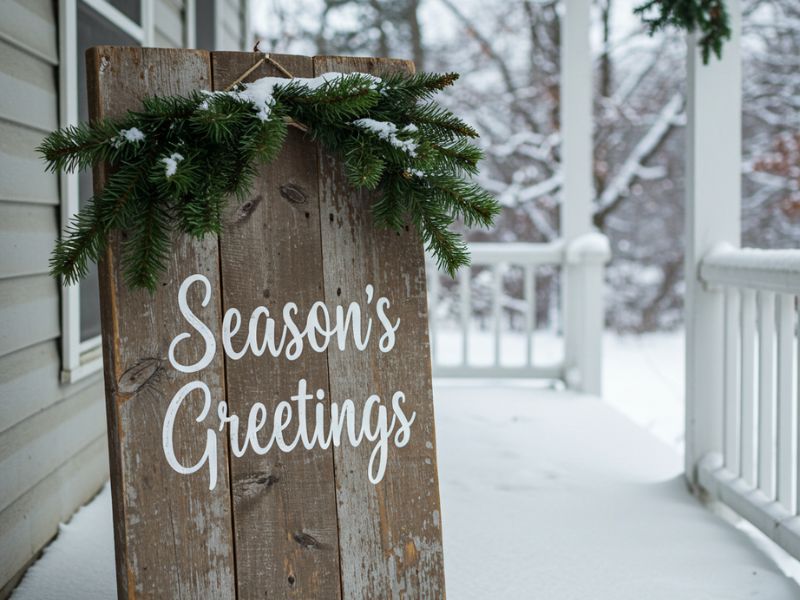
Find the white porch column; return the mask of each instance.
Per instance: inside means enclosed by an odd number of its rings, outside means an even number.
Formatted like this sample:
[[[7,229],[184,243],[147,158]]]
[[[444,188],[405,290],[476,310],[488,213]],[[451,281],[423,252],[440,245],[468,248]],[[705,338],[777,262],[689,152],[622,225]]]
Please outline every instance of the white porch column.
[[[707,290],[699,280],[699,269],[702,259],[717,242],[728,242],[738,247],[740,243],[741,176],[741,82],[740,27],[741,10],[739,0],[727,0],[726,4],[731,20],[732,38],[724,44],[722,61],[712,56],[708,65],[703,65],[700,51],[696,43],[696,36],[690,35],[688,48],[687,155],[686,254],[685,258],[686,302],[686,384],[685,388],[686,416],[686,440],[685,467],[690,483],[696,483],[696,464],[708,451],[722,451],[723,337],[723,297],[721,293]]]
[[[561,235],[568,241],[591,231],[592,200],[594,194],[592,180],[592,61],[590,43],[590,20],[591,0],[565,0],[565,11],[561,18],[561,46],[560,53],[561,69],[560,92],[561,166],[563,177],[561,215]]]
[[[561,52],[560,111],[562,176],[561,233],[567,247],[578,238],[592,232],[593,173],[592,164],[592,60],[589,35],[591,0],[564,0],[564,12],[561,16]],[[589,267],[585,262],[566,261],[562,276],[562,312],[565,348],[565,377],[568,387],[595,394],[601,393],[601,373],[603,300],[602,262]]]

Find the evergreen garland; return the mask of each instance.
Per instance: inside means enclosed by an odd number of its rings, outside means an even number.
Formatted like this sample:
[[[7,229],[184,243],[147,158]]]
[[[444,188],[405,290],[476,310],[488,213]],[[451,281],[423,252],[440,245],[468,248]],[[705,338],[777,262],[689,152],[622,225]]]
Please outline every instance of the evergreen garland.
[[[689,32],[699,30],[701,34],[699,41],[704,64],[708,64],[712,52],[720,59],[724,40],[730,39],[731,33],[728,14],[723,0],[648,0],[634,9],[634,13],[642,18],[643,23],[648,26],[648,30],[650,35],[669,26],[674,26]],[[654,10],[656,14],[648,17]]]
[[[297,126],[343,161],[348,182],[354,187],[378,191],[372,209],[376,225],[400,231],[409,218],[439,266],[453,276],[459,267],[469,264],[469,254],[463,239],[449,228],[458,217],[468,226],[490,226],[501,208],[493,197],[470,180],[483,153],[470,140],[477,137],[476,131],[430,98],[456,81],[458,74],[393,74],[380,78],[360,73],[345,75],[333,73],[310,79],[263,78],[252,83],[241,84],[227,92],[195,92],[185,96],[146,98],[140,111],[132,111],[120,120],[108,119],[58,130],[49,135],[38,148],[52,171],[70,172],[105,163],[109,166],[106,184],[71,221],[63,238],[57,242],[50,261],[51,273],[69,284],[79,281],[102,255],[113,230],[126,231],[121,264],[128,285],[154,290],[169,254],[173,229],[199,238],[220,232],[222,212],[229,197],[244,201],[257,174],[258,165],[272,161],[280,151],[289,126]]]

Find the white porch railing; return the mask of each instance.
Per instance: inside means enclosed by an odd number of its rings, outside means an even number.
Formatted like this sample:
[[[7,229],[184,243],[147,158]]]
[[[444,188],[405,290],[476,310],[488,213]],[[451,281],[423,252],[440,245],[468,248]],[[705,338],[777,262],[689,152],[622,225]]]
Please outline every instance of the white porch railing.
[[[701,262],[700,277],[711,292],[721,296],[721,338],[718,342],[722,360],[722,393],[721,414],[715,415],[722,424],[721,446],[700,458],[697,474],[699,484],[710,497],[727,505],[760,529],[795,557],[800,559],[800,483],[798,449],[798,370],[797,298],[800,294],[800,250],[770,250],[736,249],[728,245],[719,245]]]
[[[609,256],[608,242],[604,236],[592,232],[593,197],[592,106],[592,54],[590,40],[591,0],[570,0],[562,5],[560,40],[561,65],[560,84],[560,145],[562,180],[559,240],[545,244],[475,244],[471,246],[474,269],[489,268],[491,275],[493,365],[480,366],[470,363],[469,344],[473,286],[471,282],[472,269],[463,269],[459,274],[459,316],[462,341],[458,357],[443,364],[437,343],[441,332],[436,316],[440,292],[440,281],[434,268],[429,269],[431,338],[434,352],[433,370],[435,375],[457,377],[525,377],[563,380],[570,388],[595,394],[601,393],[601,347],[603,323],[603,266]],[[535,363],[532,349],[535,342],[535,272],[544,267],[558,267],[560,279],[560,329],[563,333],[563,360],[540,364]],[[524,363],[520,366],[507,366],[500,360],[502,341],[501,320],[505,309],[521,312],[525,331]],[[522,268],[524,293],[521,301],[505,302],[503,291],[505,268]]]
[[[601,344],[603,321],[603,267],[610,255],[607,239],[600,234],[590,233],[579,237],[567,244],[562,240],[546,243],[479,243],[470,245],[473,266],[459,271],[455,290],[458,328],[460,338],[456,356],[445,356],[439,344],[443,330],[439,310],[442,299],[441,276],[433,266],[428,269],[429,283],[429,315],[434,375],[442,377],[487,377],[552,379],[564,381],[569,387],[593,393],[600,394]],[[574,322],[561,321],[563,351],[543,365],[534,361],[536,322],[536,274],[538,269],[555,267],[560,273],[570,270],[572,287],[565,288],[562,276],[562,294],[568,294],[565,303],[574,305],[563,313],[574,315]],[[474,295],[480,286],[487,288],[491,308],[488,315],[492,344],[492,365],[478,365],[470,361],[470,341],[472,333]],[[503,329],[504,310],[521,316],[524,345],[522,364],[508,365],[501,362],[501,350],[505,333]],[[512,298],[506,293],[504,276],[512,266],[520,268],[522,277],[522,298]],[[491,277],[473,278],[473,269],[488,268]]]

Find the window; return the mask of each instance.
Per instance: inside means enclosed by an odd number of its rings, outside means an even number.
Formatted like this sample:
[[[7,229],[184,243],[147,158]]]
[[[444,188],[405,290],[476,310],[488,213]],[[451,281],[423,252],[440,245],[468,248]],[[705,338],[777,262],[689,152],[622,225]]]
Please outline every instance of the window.
[[[139,45],[137,40],[84,4],[79,2],[77,21],[77,52],[75,57],[78,67],[78,84],[77,91],[78,97],[79,119],[83,122],[88,121],[88,98],[86,86],[86,69],[84,57],[87,49],[97,45],[111,45],[132,46]],[[97,339],[100,334],[98,275],[96,265],[92,265],[87,277],[79,286],[79,329],[81,341]],[[85,171],[78,175],[79,208],[83,208],[93,193],[91,172]]]
[[[88,119],[85,64],[84,53],[89,47],[97,45],[155,45],[155,0],[59,0],[60,110],[60,123],[64,126]],[[93,267],[86,279],[76,286],[62,288],[62,381],[67,382],[75,381],[99,370],[102,365],[100,342],[100,320],[97,270]],[[90,173],[63,175],[61,179],[61,219],[63,227],[92,194],[92,179]],[[195,20],[200,18],[195,6],[196,0],[183,0],[184,46],[195,46]]]

